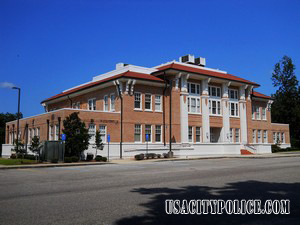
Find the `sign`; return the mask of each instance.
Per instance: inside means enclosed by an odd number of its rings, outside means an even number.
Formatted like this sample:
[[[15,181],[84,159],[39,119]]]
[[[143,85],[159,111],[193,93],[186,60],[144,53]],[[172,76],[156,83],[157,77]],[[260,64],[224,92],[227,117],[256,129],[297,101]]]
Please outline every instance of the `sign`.
[[[66,134],[61,134],[61,140],[64,141],[66,140]]]
[[[146,141],[149,141],[149,134],[146,134]]]
[[[109,144],[110,140],[110,134],[108,134],[107,137],[107,141]]]

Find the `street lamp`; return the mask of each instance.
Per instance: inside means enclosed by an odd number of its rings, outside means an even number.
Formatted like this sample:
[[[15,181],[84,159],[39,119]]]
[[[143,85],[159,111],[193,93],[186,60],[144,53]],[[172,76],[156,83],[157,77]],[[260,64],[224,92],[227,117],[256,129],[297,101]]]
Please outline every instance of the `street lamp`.
[[[18,107],[17,122],[17,140],[16,138],[17,145],[16,143],[17,149],[17,153],[19,149],[19,127],[20,111],[20,99],[21,89],[18,87],[12,87],[12,89],[14,89],[18,90]]]

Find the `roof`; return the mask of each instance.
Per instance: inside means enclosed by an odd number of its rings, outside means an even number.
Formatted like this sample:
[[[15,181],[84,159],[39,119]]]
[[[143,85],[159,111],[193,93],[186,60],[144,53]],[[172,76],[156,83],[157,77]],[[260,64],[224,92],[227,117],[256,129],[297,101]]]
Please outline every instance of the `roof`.
[[[157,82],[164,82],[163,80],[157,77],[147,74],[138,73],[129,71],[101,80],[93,82],[80,86],[58,94],[46,99],[41,102],[42,103],[59,98],[76,92],[90,88],[119,78],[131,78],[143,80],[147,80]]]
[[[253,91],[252,96],[255,97],[269,99],[271,99],[271,97],[263,94],[259,92]]]
[[[210,76],[218,78],[236,81],[254,85],[259,86],[261,86],[260,85],[254,82],[238,77],[230,74],[212,71],[199,68],[196,68],[177,64],[173,62],[173,63],[163,66],[156,68],[160,71],[166,70],[169,69],[175,69],[184,71],[189,72],[201,74]]]

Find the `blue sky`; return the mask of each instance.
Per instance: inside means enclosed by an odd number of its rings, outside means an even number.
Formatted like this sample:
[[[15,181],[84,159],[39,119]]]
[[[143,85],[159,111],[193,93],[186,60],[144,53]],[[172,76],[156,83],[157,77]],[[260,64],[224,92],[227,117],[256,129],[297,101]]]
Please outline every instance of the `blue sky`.
[[[83,0],[0,0],[0,82],[10,82],[22,88],[21,109],[25,117],[44,112],[40,101],[66,89],[88,81],[94,76],[114,69],[116,63],[121,62],[150,67],[172,60],[189,53],[206,58],[208,67],[225,70],[232,74],[260,83],[262,88],[257,89],[267,95],[275,92],[271,80],[271,74],[275,63],[285,55],[291,56],[297,69],[300,67],[300,0],[268,1],[224,1],[168,1],[156,0],[150,1],[134,0],[130,1],[112,0],[105,1]],[[9,89],[0,88],[0,112],[17,112],[17,91]],[[296,72],[299,80],[299,68]]]

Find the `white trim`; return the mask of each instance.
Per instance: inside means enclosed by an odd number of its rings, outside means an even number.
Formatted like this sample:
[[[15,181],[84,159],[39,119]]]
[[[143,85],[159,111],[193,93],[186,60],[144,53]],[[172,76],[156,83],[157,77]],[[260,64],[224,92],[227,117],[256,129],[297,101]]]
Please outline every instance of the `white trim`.
[[[162,112],[162,95],[155,94],[154,97],[154,111],[157,112]],[[160,106],[159,104],[160,108],[159,110],[156,110],[156,96],[159,96],[160,98]]]
[[[90,98],[89,100],[88,98],[87,104],[88,102],[87,106],[87,110],[91,111],[95,111],[96,109],[96,98]],[[90,103],[89,105],[90,101],[92,101],[92,109],[88,109],[90,108]],[[95,106],[94,103],[94,99],[95,101]]]
[[[134,130],[133,135],[134,133],[134,138],[133,142],[136,143],[142,143],[142,132],[143,134],[142,129],[142,124],[134,124]],[[135,141],[135,133],[136,135],[135,130],[135,126],[138,125],[140,126],[140,141]]]
[[[143,110],[143,106],[142,108],[143,100],[142,102],[143,97],[141,93],[142,92],[134,92],[134,110]],[[135,98],[135,94],[139,94],[140,96],[140,107],[138,108],[135,107],[135,100],[136,102]]]
[[[162,135],[163,131],[162,133],[163,126],[160,124],[155,124],[154,127],[155,132],[154,137],[154,143],[162,143]],[[160,142],[156,141],[156,126],[160,126],[160,141],[158,141]]]
[[[152,103],[153,103],[152,99],[153,95],[150,93],[145,93],[144,96],[145,94],[144,107],[145,111],[149,111],[147,112],[151,111],[149,112],[153,111],[152,108]],[[146,109],[146,95],[150,95],[150,109]]]
[[[108,96],[109,95],[104,95],[103,98],[103,111],[108,112],[109,110]],[[107,104],[107,111],[105,108],[106,102]],[[105,100],[106,97],[107,103]]]
[[[195,126],[195,143],[199,144],[200,143],[202,143],[202,131],[201,126]],[[197,141],[197,128],[200,128],[200,140],[198,143]]]
[[[193,138],[194,134],[194,132],[193,129],[194,131],[193,126],[192,126],[188,126],[188,143],[194,143],[194,136]],[[190,135],[189,130],[190,132],[190,127],[192,128],[192,140],[190,141],[189,137]]]
[[[115,93],[111,93],[113,94],[110,94],[110,111],[113,112],[115,111],[115,105],[116,107],[115,103],[115,99],[116,99]],[[112,109],[112,103],[111,96],[114,96],[114,109]]]
[[[99,130],[100,136],[101,138],[100,126],[104,126],[105,128],[105,137],[103,141],[101,137],[102,143],[106,144],[104,143],[107,143],[107,125],[103,124],[99,124]],[[97,130],[97,125],[96,127],[96,132]]]

